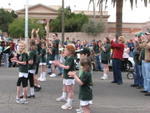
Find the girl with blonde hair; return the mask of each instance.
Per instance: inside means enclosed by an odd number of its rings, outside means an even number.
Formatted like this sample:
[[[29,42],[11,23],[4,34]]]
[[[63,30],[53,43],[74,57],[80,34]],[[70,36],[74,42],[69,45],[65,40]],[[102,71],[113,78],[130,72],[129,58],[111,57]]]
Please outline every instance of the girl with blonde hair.
[[[27,96],[27,92],[28,80],[28,55],[26,51],[26,45],[24,41],[20,41],[19,44],[19,48],[18,55],[11,59],[12,62],[16,62],[19,66],[19,77],[17,81],[17,92],[16,99],[16,103],[20,103],[25,104],[29,102],[26,100]],[[21,90],[21,86],[22,84],[23,92],[23,99],[20,98]]]

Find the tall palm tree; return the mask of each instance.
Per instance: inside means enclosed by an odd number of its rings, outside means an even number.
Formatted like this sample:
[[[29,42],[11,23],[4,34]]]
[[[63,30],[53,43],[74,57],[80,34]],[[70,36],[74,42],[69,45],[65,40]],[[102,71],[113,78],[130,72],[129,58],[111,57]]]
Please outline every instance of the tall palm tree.
[[[117,36],[121,36],[122,34],[122,22],[123,8],[124,1],[128,1],[126,0],[109,0],[110,1],[112,2],[115,7],[116,5],[116,34]],[[137,0],[130,0],[131,8],[133,8],[134,2],[137,6]],[[98,0],[98,4],[97,2],[98,5],[104,2],[105,2],[106,5],[108,1],[108,0],[103,0]],[[150,0],[140,0],[143,1],[145,6],[147,6],[148,3],[150,3]]]
[[[95,12],[96,14],[95,10],[96,12],[95,7],[96,7],[95,0],[90,0],[89,2],[89,6],[92,2],[93,6],[93,17],[95,21],[96,16]]]

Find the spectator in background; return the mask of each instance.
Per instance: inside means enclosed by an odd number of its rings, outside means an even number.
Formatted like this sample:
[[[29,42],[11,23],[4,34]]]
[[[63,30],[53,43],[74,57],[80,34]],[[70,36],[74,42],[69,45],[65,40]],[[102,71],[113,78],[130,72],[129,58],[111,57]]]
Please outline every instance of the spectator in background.
[[[11,61],[12,56],[13,58],[13,54],[15,51],[15,44],[12,39],[10,39],[9,44],[10,48],[9,61],[9,67],[11,67],[13,63]]]
[[[2,54],[3,49],[2,44],[2,42],[0,42],[0,66],[1,66]]]
[[[81,42],[81,46],[80,49],[86,48],[87,46],[87,41],[85,40]]]
[[[83,46],[86,47],[87,47],[88,43],[85,39],[83,42]]]
[[[68,45],[68,44],[72,43],[69,37],[67,37],[65,43],[64,41],[64,45]]]
[[[3,63],[4,61],[4,64],[7,68],[9,66],[9,62],[8,59],[9,61],[9,56],[10,50],[9,43],[4,41],[2,43],[2,54],[1,52]]]
[[[138,36],[138,42],[141,43],[143,42],[142,37],[143,36]]]
[[[142,70],[142,60],[140,59],[140,55],[141,49],[139,43],[140,42],[136,42],[135,44],[135,48],[133,52],[133,56],[135,64],[135,69],[134,80],[134,84],[131,85],[131,87],[138,87],[136,88],[141,89],[143,87],[143,83]]]
[[[15,51],[18,51],[19,47],[19,44],[20,40],[17,40],[17,42],[15,46]]]
[[[124,50],[123,54],[123,58],[122,65],[123,69],[121,70],[126,71],[127,70],[127,66],[128,62],[130,49],[129,49],[127,45],[126,44]]]
[[[96,63],[96,71],[101,71],[100,58],[100,49],[102,44],[101,41],[97,41],[99,42],[95,42],[93,46],[93,49],[95,53]]]
[[[79,40],[78,39],[75,45],[75,46],[77,50],[81,48],[81,41]]]
[[[119,85],[123,84],[123,82],[121,72],[121,61],[123,57],[124,45],[124,37],[122,36],[118,37],[120,38],[116,37],[115,41],[111,41],[111,48],[113,49],[112,56],[112,61],[113,69],[113,73],[114,81],[113,79],[112,83],[117,83]]]
[[[146,92],[145,96],[150,96],[150,33],[146,33],[146,39],[147,39],[145,47],[144,56],[145,56],[144,59],[144,68],[143,68],[145,73],[144,78],[144,91]]]
[[[15,44],[12,39],[11,39],[9,43],[10,49],[12,51],[16,50],[15,49]]]
[[[130,50],[129,54],[131,58],[132,57],[133,57],[134,43],[133,40],[132,39],[128,41],[130,42],[127,43],[127,46]]]
[[[73,38],[71,42],[75,45],[76,43],[75,38]]]

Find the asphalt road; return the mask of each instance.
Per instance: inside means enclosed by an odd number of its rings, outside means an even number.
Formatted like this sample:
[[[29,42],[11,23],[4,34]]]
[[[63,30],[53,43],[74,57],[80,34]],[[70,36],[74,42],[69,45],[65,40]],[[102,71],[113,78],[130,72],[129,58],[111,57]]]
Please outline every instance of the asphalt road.
[[[61,95],[62,82],[62,78],[60,77],[53,78],[47,77],[47,81],[41,83],[42,85],[42,89],[40,92],[36,93],[36,98],[34,99],[29,99],[29,103],[25,105],[20,104],[16,104],[15,100],[16,92],[16,81],[18,76],[17,71],[17,69],[13,69],[13,68],[9,69],[5,68],[0,68],[0,113],[76,113],[75,110],[79,106],[78,95],[78,86],[76,83],[75,92],[75,98],[73,102],[73,109],[64,111],[65,110],[61,110],[60,106],[64,104],[62,103],[56,102],[55,99]],[[94,86],[93,90],[94,92],[94,96],[93,105],[91,105],[92,113],[150,113],[150,97],[145,97],[142,93],[141,94],[139,89],[131,88],[130,85],[133,81],[127,79],[125,73],[123,73],[124,79],[124,84],[120,86],[115,84],[110,84],[112,77],[112,73],[109,74],[109,80],[104,81],[100,80],[100,76],[102,76],[102,72],[94,72],[93,76]]]

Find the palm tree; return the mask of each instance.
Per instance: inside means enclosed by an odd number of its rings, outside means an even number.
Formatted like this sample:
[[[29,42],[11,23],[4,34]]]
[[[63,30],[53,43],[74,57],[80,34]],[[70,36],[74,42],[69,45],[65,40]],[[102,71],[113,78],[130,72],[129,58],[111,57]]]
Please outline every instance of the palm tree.
[[[109,0],[110,1],[112,2],[115,7],[116,5],[116,36],[121,36],[122,34],[122,22],[123,8],[124,1],[128,1],[126,0]],[[130,0],[131,6],[132,9],[135,2],[136,6],[137,4],[137,0]],[[98,5],[104,2],[105,2],[106,5],[108,1],[108,0],[103,0],[98,0],[98,4],[97,2]],[[150,0],[140,0],[143,1],[145,6],[147,6],[148,3],[150,3]]]
[[[90,0],[89,2],[89,6],[92,2],[93,6],[93,15],[94,21],[96,17],[95,10],[96,12],[95,8],[96,4],[95,5],[95,0]]]

